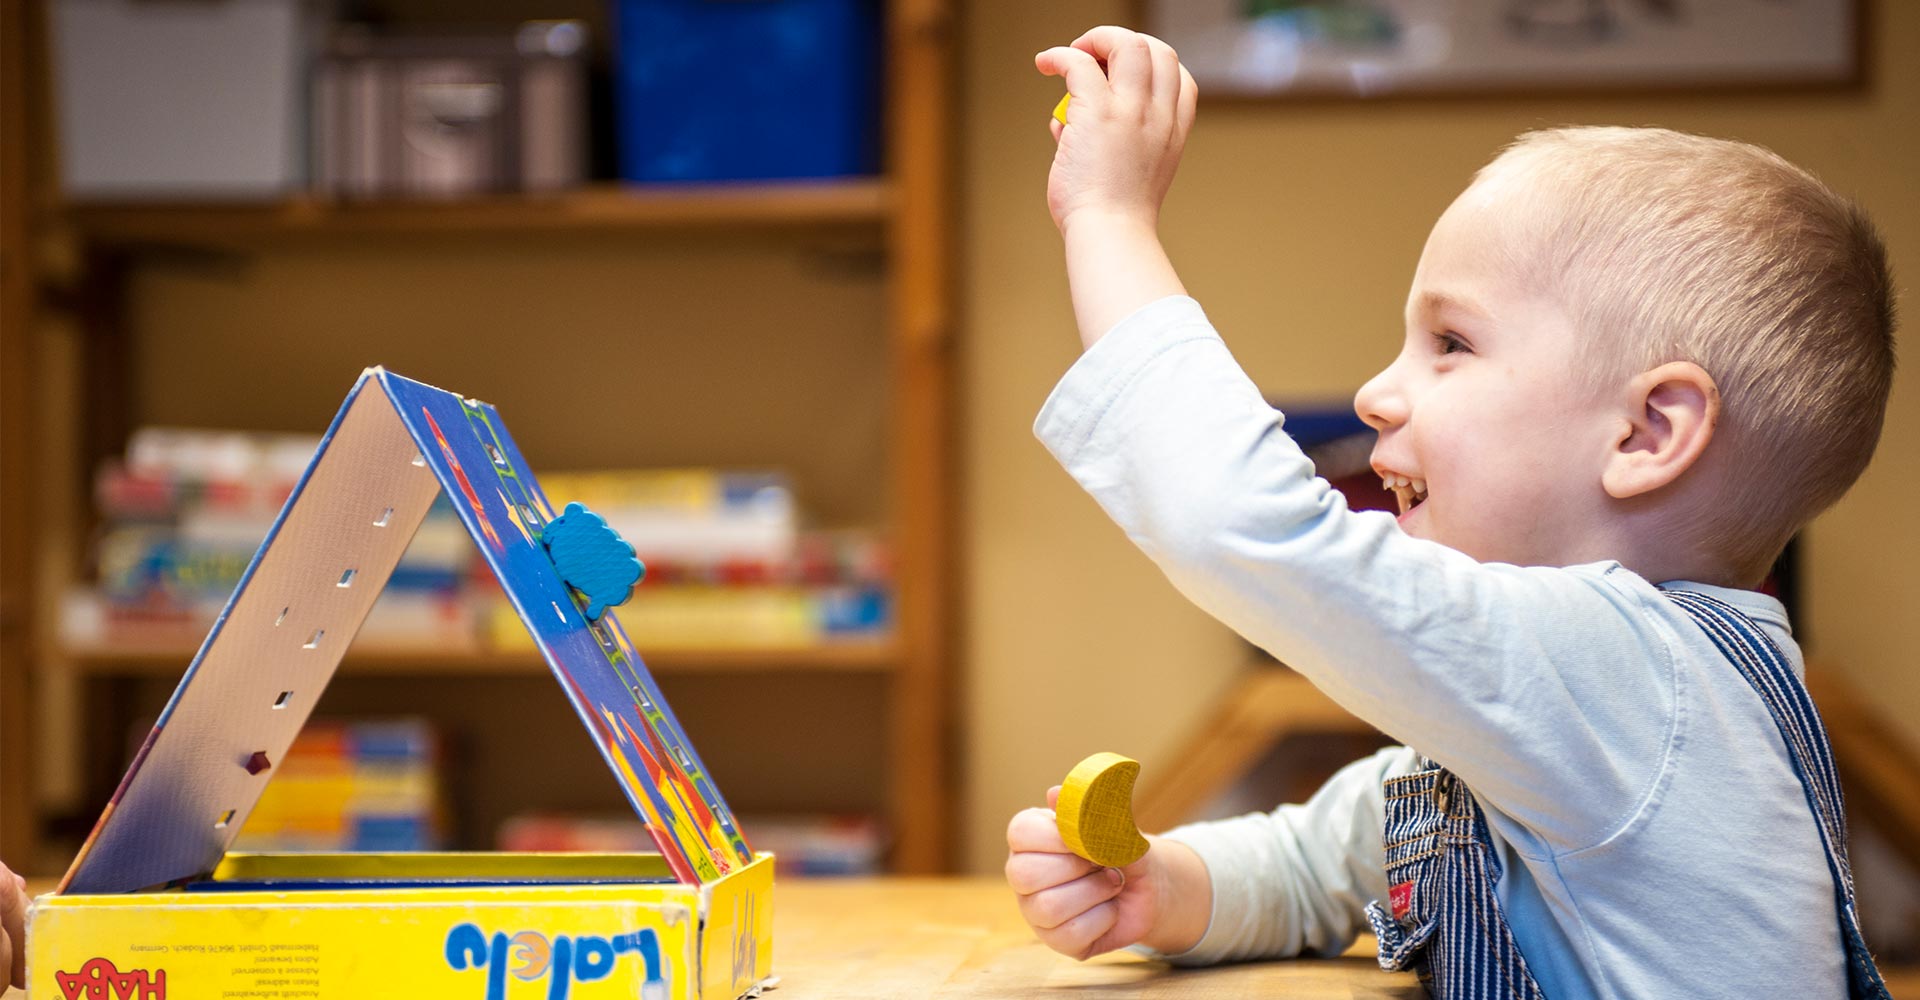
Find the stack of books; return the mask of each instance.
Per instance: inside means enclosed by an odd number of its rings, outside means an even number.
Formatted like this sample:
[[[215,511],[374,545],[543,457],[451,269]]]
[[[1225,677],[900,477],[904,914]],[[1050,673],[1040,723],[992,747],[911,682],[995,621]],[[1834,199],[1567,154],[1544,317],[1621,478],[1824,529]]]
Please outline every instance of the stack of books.
[[[587,505],[632,543],[649,572],[618,616],[640,649],[767,649],[886,639],[893,623],[891,552],[880,533],[866,529],[809,530],[786,476],[776,473],[687,468],[545,475],[541,484],[556,509],[576,500]],[[125,458],[97,470],[96,499],[102,524],[94,551],[96,584],[72,594],[64,609],[61,634],[69,649],[171,653],[196,648],[233,592],[319,443],[317,437],[151,428],[135,433]],[[447,502],[433,506],[356,637],[356,648],[384,653],[467,655],[485,652],[533,652],[532,641]]]
[[[872,817],[858,814],[770,815],[738,817],[743,831],[753,850],[774,852],[780,876],[871,876],[883,872],[886,841],[881,824]],[[590,817],[530,814],[511,818],[500,827],[497,850],[513,852],[648,852],[656,849],[644,826],[630,816]]]
[[[841,641],[880,640],[890,633],[892,619],[890,550],[877,533],[863,530],[802,530],[802,517],[787,479],[778,473],[690,469],[618,471],[544,476],[542,486],[555,506],[578,500],[605,518],[633,547],[648,570],[630,602],[619,609],[619,619],[638,648],[752,648],[806,646]],[[514,610],[501,598],[487,615],[490,643],[496,648],[532,648]]]
[[[233,849],[247,851],[417,851],[441,849],[445,841],[438,743],[433,727],[423,719],[409,718],[388,720],[308,721],[283,760],[272,762],[274,774],[237,839]]]
[[[133,435],[125,459],[108,463],[96,472],[95,494],[102,525],[94,549],[97,586],[72,595],[64,609],[62,633],[69,645],[166,650],[197,647],[233,592],[318,445],[318,437],[146,427]],[[384,649],[472,650],[477,646],[477,617],[466,595],[477,554],[450,506],[440,502],[430,511],[358,635],[361,642]]]

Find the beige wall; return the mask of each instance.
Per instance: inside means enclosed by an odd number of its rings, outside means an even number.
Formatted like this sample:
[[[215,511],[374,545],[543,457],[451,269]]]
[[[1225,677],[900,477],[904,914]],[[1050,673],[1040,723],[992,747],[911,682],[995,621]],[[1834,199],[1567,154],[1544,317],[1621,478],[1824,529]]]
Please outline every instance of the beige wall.
[[[962,132],[966,317],[964,534],[969,573],[963,622],[965,866],[987,872],[1002,863],[1004,823],[1087,753],[1111,748],[1142,759],[1148,780],[1245,660],[1239,641],[1184,602],[1031,438],[1031,418],[1077,351],[1057,240],[1042,202],[1051,145],[1044,124],[1061,86],[1032,72],[1031,55],[1094,24],[1125,18],[1128,4],[1087,0],[978,0],[966,6]],[[1856,92],[1815,94],[1718,94],[1570,99],[1472,98],[1377,104],[1208,104],[1206,99],[1162,228],[1183,278],[1263,387],[1276,396],[1341,398],[1387,360],[1398,342],[1400,302],[1427,228],[1478,165],[1519,130],[1562,123],[1653,124],[1764,143],[1862,200],[1879,220],[1906,288],[1920,272],[1920,63],[1920,5],[1877,2],[1868,83]],[[1920,402],[1911,336],[1878,461],[1852,495],[1810,531],[1806,588],[1812,649],[1868,689],[1920,744],[1920,672],[1910,668],[1920,637],[1920,535],[1898,498],[1920,490]]]

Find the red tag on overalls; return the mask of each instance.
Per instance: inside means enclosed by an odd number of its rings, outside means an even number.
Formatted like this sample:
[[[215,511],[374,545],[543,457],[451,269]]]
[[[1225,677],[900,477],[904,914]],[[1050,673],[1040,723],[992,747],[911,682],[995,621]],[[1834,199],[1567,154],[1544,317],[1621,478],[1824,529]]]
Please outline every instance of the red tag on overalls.
[[[1389,896],[1390,907],[1393,917],[1397,920],[1404,919],[1409,912],[1413,882],[1411,880],[1391,886]]]

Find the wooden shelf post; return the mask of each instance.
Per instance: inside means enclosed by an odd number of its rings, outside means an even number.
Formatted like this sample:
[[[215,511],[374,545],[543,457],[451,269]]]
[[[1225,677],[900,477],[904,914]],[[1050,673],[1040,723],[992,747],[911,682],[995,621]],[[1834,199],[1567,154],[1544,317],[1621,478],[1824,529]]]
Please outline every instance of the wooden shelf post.
[[[898,622],[906,655],[895,680],[890,745],[895,870],[918,874],[948,871],[952,866],[949,830],[954,799],[947,664],[949,641],[951,457],[952,249],[949,118],[953,25],[948,0],[895,0],[887,28],[889,167],[899,202],[891,221],[893,384],[895,420],[893,518],[898,530]]]
[[[45,134],[40,5],[7,0],[0,12],[0,857],[20,859],[14,864],[33,863],[37,850],[31,756],[35,589],[33,516],[35,327],[39,287],[33,233],[36,187],[44,165],[43,145],[34,139]]]

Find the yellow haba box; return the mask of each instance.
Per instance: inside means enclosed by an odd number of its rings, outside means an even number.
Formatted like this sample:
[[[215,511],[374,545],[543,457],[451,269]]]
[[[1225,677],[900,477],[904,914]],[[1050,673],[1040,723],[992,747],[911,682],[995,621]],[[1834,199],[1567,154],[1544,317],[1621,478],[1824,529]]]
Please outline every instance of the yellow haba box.
[[[28,914],[28,991],[35,1000],[432,997],[484,1000],[723,1000],[754,995],[772,983],[773,856],[751,850],[730,809],[609,606],[623,602],[641,570],[629,546],[578,503],[556,514],[493,407],[374,368],[362,375],[58,889],[33,901]],[[657,848],[644,854],[247,854],[228,851],[433,501],[443,493],[460,517]]]
[[[658,855],[455,854],[321,855],[233,854],[205,882],[156,892],[114,895],[48,895],[33,903],[28,976],[31,996],[81,1000],[229,998],[472,997],[476,1000],[629,998],[683,1000],[750,996],[766,983],[771,967],[772,856],[766,855],[708,885],[679,884]]]

